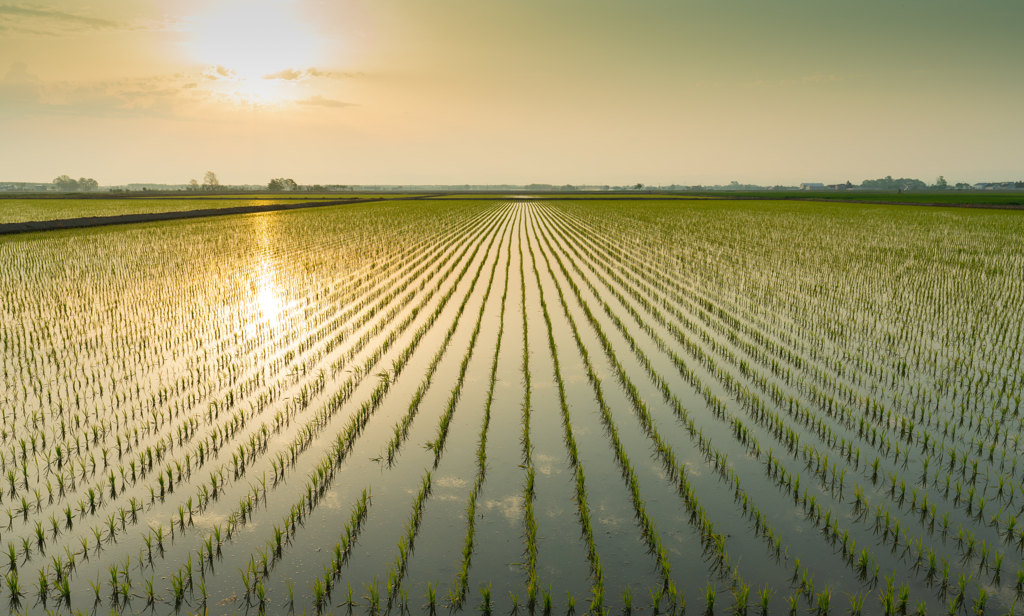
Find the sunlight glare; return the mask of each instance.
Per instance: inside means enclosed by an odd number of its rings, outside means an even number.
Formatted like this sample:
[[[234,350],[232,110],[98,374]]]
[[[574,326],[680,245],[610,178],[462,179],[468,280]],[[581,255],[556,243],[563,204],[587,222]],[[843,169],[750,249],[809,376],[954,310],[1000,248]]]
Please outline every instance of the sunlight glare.
[[[279,317],[281,310],[281,301],[269,286],[263,286],[260,290],[257,296],[257,303],[263,317],[269,321],[271,326],[276,326],[279,321]]]
[[[216,4],[208,13],[198,16],[193,39],[188,44],[196,60],[206,65],[222,66],[233,72],[231,78],[258,79],[281,70],[308,68],[317,64],[318,38],[296,13],[293,3],[280,0],[230,0]]]

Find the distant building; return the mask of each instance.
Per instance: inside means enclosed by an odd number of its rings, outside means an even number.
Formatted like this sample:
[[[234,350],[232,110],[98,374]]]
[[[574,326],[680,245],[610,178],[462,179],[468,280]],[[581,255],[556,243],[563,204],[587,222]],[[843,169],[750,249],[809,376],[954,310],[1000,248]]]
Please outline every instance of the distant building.
[[[800,190],[812,190],[825,189],[825,185],[822,183],[800,183]]]
[[[833,190],[846,190],[848,187],[846,183],[844,183],[840,184],[828,185],[827,188]]]

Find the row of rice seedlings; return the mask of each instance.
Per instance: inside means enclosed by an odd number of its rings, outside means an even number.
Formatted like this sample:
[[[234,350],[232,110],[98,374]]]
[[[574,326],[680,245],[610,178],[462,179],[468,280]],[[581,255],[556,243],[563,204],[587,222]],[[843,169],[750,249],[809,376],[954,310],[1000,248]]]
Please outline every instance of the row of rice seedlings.
[[[643,318],[641,318],[622,296],[601,277],[596,271],[592,269],[595,275],[604,282],[611,292],[616,295],[622,304],[631,314],[637,322],[655,341],[659,348],[670,355],[678,365],[682,365],[682,361],[671,350],[666,347],[659,337],[650,327]],[[733,428],[737,431],[737,435],[746,445],[748,440],[752,439],[751,444],[755,452],[759,452],[756,442],[756,437],[748,437],[746,429],[739,423],[733,419]],[[658,322],[667,327],[671,328],[657,310],[642,300],[642,302],[648,312],[654,316]],[[787,430],[786,434],[791,445],[798,441],[796,437],[791,431]],[[833,474],[838,480],[840,491],[843,484],[842,475],[837,472]],[[754,406],[764,406],[757,404],[756,397],[753,397]],[[693,373],[686,372],[683,376],[689,376]],[[612,319],[618,318],[609,312]],[[731,382],[726,374],[727,384]]]
[[[278,535],[278,549],[276,549],[276,553],[280,554],[281,543],[280,543],[282,532],[281,530],[275,527],[275,534]],[[322,493],[324,488],[316,488],[316,477],[313,477],[313,486],[309,489],[318,493]],[[323,465],[317,470],[318,474],[323,472]],[[294,529],[294,514],[295,510],[293,507],[293,531]],[[257,588],[258,591],[258,585]]]
[[[215,489],[216,489],[216,488],[215,487]]]
[[[815,459],[821,459],[820,457],[816,457],[812,455],[811,457]],[[814,463],[817,464],[820,468],[820,463]],[[836,473],[832,474],[835,475],[835,474]],[[806,454],[806,449],[805,452]]]
[[[319,611],[324,607],[332,589],[350,555],[359,531],[367,516],[370,502],[369,489],[364,489],[360,498],[353,506],[349,521],[345,524],[340,540],[331,553],[331,568],[325,568],[323,578],[316,578],[310,586],[314,594],[314,603]],[[242,573],[246,588],[246,600],[252,597],[262,613],[266,605],[266,595],[264,583],[272,567],[282,555],[282,539],[288,532],[288,536],[295,531],[295,506],[291,518],[285,516],[283,527],[274,526],[274,541],[267,541],[267,550],[257,550],[260,555],[260,564],[256,566],[251,556],[247,572]],[[294,592],[290,579],[287,583],[289,590],[289,605],[294,610]],[[247,581],[251,574],[252,584]],[[202,603],[205,604],[205,592]],[[292,528],[289,533],[289,524]]]
[[[314,605],[318,613],[325,608],[334,584],[339,581],[342,570],[347,563],[350,557],[360,530],[367,517],[370,500],[368,489],[364,489],[360,498],[353,506],[349,521],[345,525],[340,542],[335,545],[331,554],[331,564],[329,568],[325,567],[324,576],[315,578],[309,585],[312,592]],[[353,604],[351,584],[348,590],[348,603],[350,610]],[[290,604],[294,612],[294,596],[289,582]]]
[[[604,582],[603,569],[595,542],[587,496],[584,467],[579,459],[576,441],[572,429],[570,412],[568,406],[555,343],[552,325],[529,233],[526,238],[531,261],[531,266],[537,286],[543,317],[545,322],[549,351],[551,356],[556,385],[558,389],[559,403],[565,435],[565,443],[576,480],[576,500],[579,520],[587,543],[588,557],[592,577],[594,581],[591,591],[589,611],[593,613],[604,613]],[[635,476],[631,476],[634,487],[634,503],[640,491],[636,486]]]
[[[713,460],[716,467],[728,477],[732,472],[724,462],[725,457],[708,449],[709,442],[705,440],[702,434],[698,435],[694,429],[692,420],[687,420],[687,414],[676,397],[672,394],[663,378],[651,369],[650,363],[645,356],[637,347],[616,316],[610,310],[606,302],[603,302],[607,313],[625,336],[631,347],[638,355],[640,362],[648,371],[651,377],[661,390],[665,398],[673,407],[677,415],[686,422],[692,438],[699,435],[699,444],[709,461]],[[671,448],[666,445],[655,427],[650,421],[649,413],[636,391],[623,372],[620,372],[620,378],[625,377],[624,385],[634,404],[639,405],[637,409],[644,429],[654,440],[669,462],[668,466],[670,470],[675,466],[674,456],[671,452]],[[580,295],[578,288],[574,290],[588,318],[596,329],[599,338],[605,347],[606,355],[609,355],[614,366],[621,371],[621,366],[615,358],[607,339],[604,335],[585,302]],[[562,266],[570,286],[575,285]],[[709,396],[709,404],[716,404],[717,400]],[[769,538],[773,539],[770,528],[769,529]],[[739,489],[738,480],[735,487]],[[720,414],[725,409],[719,409]],[[589,281],[584,280],[589,286]],[[577,267],[577,273],[581,273]],[[756,455],[757,451],[751,452]],[[590,290],[594,291],[592,285]]]
[[[901,432],[901,436],[905,435],[908,439],[913,437],[913,427],[908,426],[906,418],[900,420]],[[993,449],[995,447],[989,446]],[[1004,433],[1004,438],[1006,436]]]
[[[454,335],[460,319],[473,292],[482,270],[478,270],[471,283],[468,291],[459,306],[440,346],[433,357],[422,382],[415,393],[406,414],[395,426],[395,432],[388,445],[387,458],[389,465],[393,463],[398,449],[407,436],[422,399],[430,385],[434,374]],[[506,230],[504,228],[498,243],[499,251],[492,266],[475,326],[465,355],[462,362],[456,384],[452,390],[436,438],[427,445],[435,454],[435,469],[440,457],[440,449],[446,437],[449,423],[459,396],[480,329],[487,300],[490,294],[501,248],[503,244]]]
[[[632,501],[638,517],[643,537],[658,559],[658,565],[663,577],[663,591],[668,592],[671,602],[682,602],[670,574],[671,569],[666,550],[662,547],[660,537],[645,507],[639,489],[638,479],[618,436],[614,421],[603,395],[600,378],[596,374],[588,352],[580,337],[578,328],[566,301],[546,253],[542,251],[548,272],[555,284],[564,313],[568,321],[601,410],[602,420],[611,439],[617,460],[630,487]],[[717,537],[693,490],[689,487],[685,471],[675,460],[675,455],[657,431],[645,406],[636,394],[635,388],[627,381],[626,388],[638,414],[643,418],[644,430],[653,440],[659,455],[665,461],[673,479],[678,481],[681,495],[691,513],[691,521],[699,531],[705,546],[715,553],[719,562],[727,569],[728,558],[724,549],[724,538]],[[574,292],[600,339],[607,341],[582,298],[576,288]],[[610,347],[606,347],[605,352],[620,378],[628,379]],[[563,274],[567,274],[557,255],[552,253],[562,269]],[[568,283],[571,289],[575,283],[566,275]]]
[[[93,427],[93,433],[95,436],[96,432],[96,427]],[[61,426],[61,431],[65,430],[65,427]],[[104,434],[103,435],[105,439],[105,426],[103,429]],[[105,449],[104,451],[104,462],[105,460]],[[97,416],[98,418],[98,413]]]
[[[317,474],[312,476],[312,485],[307,485],[307,496],[301,500],[302,505],[297,508],[299,516],[307,503],[311,508],[315,502],[313,493],[322,494],[323,490],[324,480],[323,479],[327,472],[324,467],[325,463],[322,462],[317,469]],[[292,529],[294,532],[294,520],[296,509],[294,506],[293,509]],[[300,438],[304,439],[309,438],[304,434],[300,434]]]
[[[826,524],[825,528],[827,532],[833,536],[839,536],[838,530],[838,526],[832,527],[836,523],[831,520],[831,511],[826,516]],[[822,516],[820,506],[818,504],[816,509],[812,496],[811,501],[811,509],[812,519],[817,523]],[[759,510],[756,509],[756,506],[750,505],[756,519],[758,531],[760,531],[762,515]],[[607,308],[607,303],[606,306],[606,310],[615,323],[620,326],[620,331],[628,338],[628,333],[621,327],[621,323]],[[649,330],[648,326],[648,334],[652,336],[656,343],[662,350],[666,350],[664,345],[653,331]],[[633,311],[632,311],[634,316],[641,325],[644,326],[644,321]],[[744,496],[743,504],[746,511],[748,504],[748,498]],[[642,359],[641,363],[646,366],[650,366],[648,361]],[[632,344],[631,345],[638,354],[642,353],[636,347],[636,345]],[[623,305],[632,310],[625,302],[619,295],[620,301],[623,301]],[[657,383],[659,380],[657,376],[652,373],[652,376]],[[808,501],[805,488],[804,500],[805,504]],[[615,290],[610,287],[608,288],[615,294]],[[595,270],[594,275],[600,276]],[[738,420],[733,419],[734,425]],[[774,460],[775,464],[778,465],[778,461]],[[591,288],[596,294],[596,289]],[[576,271],[582,276],[582,272]],[[784,471],[782,474],[785,475]]]
[[[181,471],[179,467],[179,478],[180,480]],[[161,484],[163,483],[161,478]],[[172,479],[169,481],[173,481],[173,479]]]
[[[496,271],[505,237],[504,229],[498,242],[498,249],[489,273],[488,283],[483,296],[477,320],[468,345],[466,353],[460,365],[460,371],[455,384],[449,396],[444,412],[439,420],[436,438],[427,447],[434,450],[434,468],[436,469],[443,453],[450,423],[454,412],[481,326],[486,304],[493,286]],[[406,536],[399,540],[399,551],[394,568],[390,569],[387,583],[389,606],[397,597],[407,569],[406,565],[408,557],[412,551],[414,539],[418,531],[425,500],[430,492],[430,472],[427,472],[419,495],[414,505],[414,510],[406,529]],[[442,345],[442,350],[448,343],[475,285],[490,250],[490,245],[475,276],[458,311]],[[450,592],[453,604],[461,604],[465,597],[464,590]],[[463,582],[468,578],[468,560],[462,572]],[[507,296],[507,279],[505,293]],[[460,583],[460,589],[465,587]]]
[[[237,470],[239,461],[254,460],[256,456],[266,448],[269,432],[264,425],[260,430],[251,436],[248,444],[239,445],[239,449],[232,454]],[[194,511],[192,503],[193,498],[188,498],[188,512],[190,517],[195,510],[203,510],[211,498],[215,498],[218,492],[218,483],[224,484],[223,464],[220,470],[211,475],[210,489],[200,486],[194,496],[198,503]],[[122,522],[119,530],[114,524],[114,514],[109,515],[107,521],[108,533],[105,540],[114,541],[118,532],[128,532],[125,522],[125,510],[121,507],[120,514]],[[169,463],[165,471],[167,479],[165,484],[163,473],[157,477],[162,497],[165,489],[173,491],[174,473]],[[90,502],[80,504],[79,508],[82,515],[96,512],[97,503],[93,500],[93,495],[102,495],[102,489],[95,490],[89,488]],[[36,534],[40,550],[44,547],[45,541],[37,526]],[[179,513],[182,521],[180,525],[184,531],[184,509],[179,506]],[[150,484],[151,501],[155,499],[154,485]],[[178,480],[182,480],[183,472],[179,463],[178,470]],[[72,526],[70,515],[66,515],[69,530]],[[134,517],[136,507],[133,505],[131,510]],[[235,478],[239,476],[236,471]],[[132,497],[131,502],[136,502]]]
[[[898,498],[896,494],[897,480],[897,473],[890,473],[890,480],[891,486],[889,493],[896,503],[901,506],[908,500],[911,510],[919,509],[922,514],[920,522],[924,522],[930,513],[932,527],[937,514],[936,507],[933,503],[931,509],[927,509],[927,493],[923,498],[922,506],[918,507],[916,490],[912,490],[912,499],[906,499],[906,482],[901,478],[899,482],[900,492]],[[883,540],[889,536],[895,545],[899,545],[901,537],[899,520],[898,515],[894,520],[894,525],[890,531],[888,506],[884,507],[886,523],[883,529]],[[827,467],[827,455],[823,456],[812,447],[808,445],[803,448],[803,453],[805,458],[818,465],[817,472],[821,472],[821,466]],[[961,525],[959,533],[967,538],[967,546],[962,552],[963,556],[968,559],[977,553],[972,548],[974,544],[974,536],[972,531],[965,529]],[[994,580],[997,584],[1003,557],[996,549],[994,557],[1000,565],[994,567]],[[908,537],[905,529],[902,537],[905,545],[913,545],[913,536]],[[981,559],[980,566],[987,566],[987,552],[983,550],[979,554]],[[876,477],[878,473],[878,459],[872,464],[872,476]],[[922,552],[918,548],[918,561],[923,557]],[[973,496],[967,500],[969,511]],[[882,510],[880,506],[877,518],[880,519]],[[823,457],[826,461],[824,465],[819,462]],[[922,538],[918,537],[917,541],[919,545]],[[835,465],[833,465],[833,475],[835,475]],[[948,513],[943,515],[948,519]],[[859,504],[855,501],[855,508]]]
[[[746,432],[745,428],[740,428],[741,424],[737,420],[733,419],[734,428],[737,433],[737,437],[746,444],[747,439],[745,436],[741,436],[741,433]],[[758,529],[759,531],[760,529],[762,517],[759,511],[753,506],[752,513],[754,514]],[[744,498],[744,509],[746,512],[748,503],[746,498]],[[659,346],[663,348],[663,344],[659,342]],[[610,316],[614,318],[614,314]],[[648,333],[654,333],[649,331],[648,331]],[[756,442],[754,446],[756,447]]]
[[[526,305],[526,279],[524,270],[522,245],[525,232],[525,220],[521,217],[518,224],[518,248],[520,283],[520,301],[523,333],[522,370],[524,382],[524,397],[522,405],[522,430],[523,466],[526,470],[526,476],[523,487],[526,566],[528,602],[534,604],[540,584],[536,568],[538,551],[537,540],[538,528],[534,513],[534,500],[536,495],[534,487],[535,475],[530,434],[531,395],[532,391],[529,358],[530,351],[528,335],[528,321]]]
[[[336,411],[354,390],[362,375],[351,377],[332,400],[334,409],[329,406],[321,410],[313,420],[305,425],[288,449],[291,456],[290,464],[294,464],[294,460],[301,451],[312,442],[313,437],[320,427],[326,426],[326,420],[332,410]],[[411,349],[427,331],[422,326],[413,339],[413,344],[408,346],[402,356],[407,360],[411,353]],[[381,399],[391,381],[385,381],[380,384],[375,392],[374,398]],[[407,317],[399,327],[402,332],[411,322],[413,317]],[[367,374],[371,372],[372,364],[365,364],[361,374]],[[430,297],[424,297],[420,304],[422,307]],[[374,355],[378,356],[383,355],[383,351],[379,349]],[[435,319],[441,308],[437,308],[434,314]],[[284,469],[284,463],[277,468]]]
[[[322,459],[318,466],[334,468],[341,464],[352,445],[361,432],[373,411],[380,405],[391,383],[389,379],[380,382],[368,401],[363,403],[356,415],[351,417],[346,427],[335,438],[331,450]],[[467,270],[470,264],[474,262],[476,253],[480,246],[476,246],[456,280],[425,323],[420,327],[400,357],[404,358],[397,366],[397,372],[411,356],[411,352],[437,319]],[[318,494],[322,494],[333,477],[333,470],[327,474],[322,469],[318,472],[324,477],[319,479],[317,473],[311,474],[311,481],[319,487],[308,486],[309,490],[292,509],[290,524],[292,532],[298,529],[296,523],[307,509],[311,511],[316,504]],[[482,260],[477,269],[478,274],[483,266]],[[296,438],[306,440],[305,435],[301,434]],[[491,244],[496,238],[492,235]],[[320,423],[325,425],[326,421]]]
[[[96,430],[94,426],[93,430],[94,434]],[[177,380],[176,384],[181,382]],[[117,417],[115,414],[115,419],[117,419]],[[105,428],[102,430],[105,432]],[[105,434],[103,435],[105,439]],[[137,430],[136,433],[137,435]],[[120,442],[120,437],[119,440]],[[133,411],[134,413],[134,410]],[[63,428],[62,429],[63,431]],[[120,450],[120,447],[119,448]]]
[[[462,564],[451,586],[456,589],[457,606],[463,605],[467,597],[471,561],[475,543],[474,535],[475,531],[476,504],[486,476],[486,448],[491,409],[493,401],[504,328],[504,318],[509,286],[511,259],[511,237],[510,246],[505,260],[504,283],[498,319],[498,329],[491,367],[486,401],[484,407],[484,414],[479,435],[477,453],[477,476],[468,499],[466,518],[467,527],[462,554]],[[428,583],[428,607],[433,613],[436,603],[436,592]]]
[[[744,512],[749,512],[751,517],[755,522],[755,532],[760,536],[766,536],[770,546],[774,545],[777,552],[781,549],[781,536],[775,537],[776,531],[767,521],[766,517],[751,500],[748,493],[740,487],[739,479],[730,468],[728,474],[737,492],[737,499],[742,498]],[[651,367],[650,363],[622,325],[620,320],[610,310],[606,302],[602,302],[609,316],[629,342],[631,347],[638,356],[640,362],[648,371],[654,381],[658,384],[666,398],[676,409],[677,414],[685,418],[685,411],[682,411],[677,399],[672,395],[663,379]],[[754,454],[759,456],[759,449],[756,449],[756,442],[752,444],[744,441],[750,440],[740,437],[746,429],[734,430],[734,436],[746,445],[755,448]],[[648,331],[660,349],[671,353],[653,331]],[[735,427],[739,422],[736,418],[729,419]],[[832,532],[830,516],[826,529]],[[599,337],[607,344],[607,339],[599,332]],[[625,384],[627,391],[631,390],[631,384]],[[635,389],[632,389],[635,401],[640,399],[635,395]],[[737,588],[742,587],[742,582],[737,580]],[[584,308],[586,313],[590,315],[588,308]],[[582,272],[577,269],[577,273],[582,276]],[[591,286],[591,290],[596,294],[596,290]],[[606,353],[610,351],[610,347],[606,347]],[[639,323],[643,324],[642,320],[638,318]],[[594,320],[593,325],[599,327]],[[617,360],[613,360],[614,364],[618,364]],[[570,285],[574,284],[570,278]],[[589,285],[589,281],[583,280]],[[594,274],[599,276],[595,270]],[[634,316],[638,317],[634,311]]]
[[[701,306],[704,307],[706,306],[708,310],[712,310],[713,308],[714,307],[710,305],[705,302],[702,302]],[[730,338],[731,340],[733,339],[731,338]],[[803,364],[806,365],[806,364],[807,363]]]
[[[438,261],[432,259],[422,264],[413,276],[409,277],[389,295],[387,301],[378,302],[369,312],[371,317],[390,304],[391,297],[396,297],[414,284],[423,272],[427,273],[426,278],[419,281],[399,303],[391,307],[384,318],[368,330],[364,332],[357,342],[352,345],[342,357],[332,362],[331,367],[332,374],[337,374],[356,357],[359,351],[369,339],[378,334],[387,331],[389,323],[415,298],[418,291],[422,291],[435,275],[440,274],[444,277],[445,268],[452,259],[459,260],[478,238],[489,232],[497,222],[489,219],[488,223],[458,238],[458,242],[451,250],[439,253],[438,256],[444,256]],[[349,332],[355,332],[370,320],[364,316],[355,327],[350,328]],[[348,333],[338,338],[331,343],[338,344],[347,339]]]
[[[395,579],[391,578],[393,579],[389,579],[390,585],[395,588],[396,592],[398,588],[398,584],[400,581],[400,579]],[[440,310],[440,306],[437,311],[433,316],[433,318],[425,325],[428,325],[433,322]],[[474,282],[477,276],[478,277],[480,272],[482,268],[482,261],[480,266],[477,270],[475,278],[474,276]],[[324,585],[327,589],[330,589],[330,582],[325,580]],[[425,331],[425,327],[422,327],[418,335],[421,336]],[[409,356],[407,353],[406,358],[407,356],[407,360]],[[403,570],[399,567],[399,571]],[[397,368],[400,369],[400,364]],[[463,273],[466,272],[464,268]],[[459,284],[457,280],[456,285]],[[494,236],[492,242],[492,244],[494,240]],[[487,250],[489,251],[489,245]],[[472,259],[469,261],[472,262]],[[470,292],[471,294],[471,289]],[[451,291],[450,294],[451,296]],[[390,592],[389,595],[390,597]]]
[[[423,477],[419,491],[414,499],[411,514],[405,526],[405,534],[398,541],[398,552],[394,568],[389,568],[387,586],[389,608],[392,601],[396,599],[406,572],[408,559],[414,550],[414,542],[422,521],[422,517],[426,502],[431,490],[431,472],[427,471]]]
[[[404,269],[394,276],[394,284],[390,289],[385,286],[375,293],[368,293],[360,303],[345,302],[346,309],[342,316],[334,320],[338,324],[344,322],[349,316],[378,299],[384,291],[390,291],[396,296],[404,290],[410,282],[415,281],[424,271],[428,271],[437,260],[449,254],[457,239],[471,237],[474,231],[485,225],[486,221],[485,215],[468,222],[464,225],[454,229],[446,236],[442,236],[433,240],[427,239],[429,249],[420,251],[421,246],[416,244],[415,251],[409,250],[406,254],[411,256],[419,252],[420,257],[410,263],[408,255],[400,261]],[[328,353],[344,339],[335,336],[325,347]],[[332,332],[338,327],[331,327]],[[383,261],[386,266],[389,261]],[[367,319],[361,319],[362,324]],[[384,272],[389,270],[385,267]]]
[[[419,310],[415,309],[406,315],[399,327],[390,329],[382,344],[370,356],[363,359],[361,363],[352,369],[353,376],[360,377],[370,373],[376,363],[398,336],[398,329],[404,330],[418,314]],[[470,246],[474,246],[472,252],[459,271],[459,281],[469,267],[479,250],[480,245],[470,243],[465,245],[459,257],[460,261],[470,250]],[[420,302],[419,306],[425,306],[436,291],[440,289],[454,270],[454,263],[452,268],[444,271],[436,283]],[[394,361],[388,380],[396,378],[401,373],[401,368],[396,366],[399,361],[407,360],[413,349],[409,348],[404,354]],[[332,370],[336,370],[345,365],[347,361],[355,357],[356,353],[351,352],[332,364]],[[385,331],[384,323],[380,323],[373,332],[366,332],[362,338],[367,339],[376,333]],[[485,231],[491,234],[498,223],[496,222]],[[457,282],[450,289],[448,296],[453,293]]]

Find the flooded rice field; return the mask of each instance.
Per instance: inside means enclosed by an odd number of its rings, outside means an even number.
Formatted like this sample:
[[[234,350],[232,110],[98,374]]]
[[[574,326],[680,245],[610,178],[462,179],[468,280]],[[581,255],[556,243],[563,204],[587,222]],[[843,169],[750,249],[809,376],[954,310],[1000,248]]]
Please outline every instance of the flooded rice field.
[[[1020,461],[1024,284],[1024,220],[1018,212],[779,202],[459,201],[407,201],[0,237],[0,360],[3,366],[0,443],[0,598],[17,613],[477,613],[969,614],[1014,612],[1024,589],[1024,461]]]

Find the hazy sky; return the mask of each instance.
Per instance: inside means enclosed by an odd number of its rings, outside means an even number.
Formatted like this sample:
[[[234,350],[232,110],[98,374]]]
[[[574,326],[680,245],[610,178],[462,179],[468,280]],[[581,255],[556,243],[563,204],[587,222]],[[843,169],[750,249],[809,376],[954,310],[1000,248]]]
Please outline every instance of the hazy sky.
[[[886,176],[969,181],[1024,179],[1024,3],[1020,0],[855,0],[94,0],[83,2],[0,2],[0,181],[48,181],[61,174],[93,177],[103,184],[134,182],[183,183],[213,169],[224,183],[262,183],[280,175],[304,183],[497,183],[648,184],[836,182]]]

